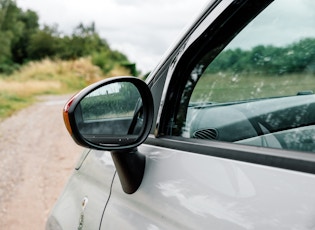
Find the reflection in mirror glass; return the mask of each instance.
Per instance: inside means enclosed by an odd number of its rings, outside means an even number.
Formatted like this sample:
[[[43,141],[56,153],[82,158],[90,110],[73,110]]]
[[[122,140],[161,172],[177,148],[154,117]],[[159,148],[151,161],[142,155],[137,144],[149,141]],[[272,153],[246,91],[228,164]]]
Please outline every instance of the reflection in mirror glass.
[[[99,143],[111,143],[116,141],[117,137],[127,136],[136,133],[130,133],[132,122],[141,104],[141,99],[139,91],[132,83],[126,82],[117,82],[106,85],[95,90],[83,98],[76,110],[76,122],[82,136],[92,142]]]
[[[140,96],[138,91],[136,87],[129,83],[124,82],[122,83],[115,83],[101,87],[89,94],[81,102],[83,121],[107,119],[111,118],[128,117],[133,116],[135,107]]]

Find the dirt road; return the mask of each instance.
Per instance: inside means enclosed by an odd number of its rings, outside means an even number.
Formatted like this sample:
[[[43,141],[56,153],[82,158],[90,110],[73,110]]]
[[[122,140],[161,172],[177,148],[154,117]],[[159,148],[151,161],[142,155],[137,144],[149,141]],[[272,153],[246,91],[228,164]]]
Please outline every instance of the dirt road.
[[[41,101],[30,107],[1,122],[0,123],[0,229],[13,230],[43,230],[45,227],[45,223],[50,210],[61,192],[80,155],[82,148],[76,145],[66,131],[63,123],[61,110],[66,100],[69,96],[51,96],[41,98]]]

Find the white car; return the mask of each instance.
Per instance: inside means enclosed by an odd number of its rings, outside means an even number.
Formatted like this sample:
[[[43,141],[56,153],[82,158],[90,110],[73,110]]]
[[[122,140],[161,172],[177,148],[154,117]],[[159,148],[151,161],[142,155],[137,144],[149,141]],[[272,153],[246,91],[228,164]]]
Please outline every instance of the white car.
[[[86,147],[63,192],[52,210],[45,229],[146,229],[150,230],[165,229],[278,229],[315,230],[315,96],[313,92],[315,88],[315,0],[212,0],[187,31],[169,51],[145,81],[132,77],[121,77],[104,80],[82,90],[65,105],[63,113],[66,127],[76,143]]]

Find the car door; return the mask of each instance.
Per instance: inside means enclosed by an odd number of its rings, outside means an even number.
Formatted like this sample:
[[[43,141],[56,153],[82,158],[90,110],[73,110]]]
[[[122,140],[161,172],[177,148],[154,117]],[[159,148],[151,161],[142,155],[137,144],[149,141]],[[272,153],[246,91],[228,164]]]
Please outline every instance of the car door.
[[[105,210],[100,229],[302,229],[315,229],[315,193],[314,102],[314,39],[314,3],[308,0],[298,1],[213,1],[209,7],[150,76],[148,83],[154,96],[155,122],[150,136],[137,150],[146,157],[145,171],[141,185],[133,194],[123,192],[118,176],[114,178],[111,195]],[[301,56],[303,64],[296,64]]]
[[[109,155],[105,154],[101,151],[86,149],[84,151],[62,193],[59,197],[55,205],[51,211],[50,215],[46,224],[46,229],[83,229],[83,226],[89,226],[89,229],[98,229],[101,221],[105,205],[108,200],[110,193],[110,186],[115,174],[115,167],[111,158]]]

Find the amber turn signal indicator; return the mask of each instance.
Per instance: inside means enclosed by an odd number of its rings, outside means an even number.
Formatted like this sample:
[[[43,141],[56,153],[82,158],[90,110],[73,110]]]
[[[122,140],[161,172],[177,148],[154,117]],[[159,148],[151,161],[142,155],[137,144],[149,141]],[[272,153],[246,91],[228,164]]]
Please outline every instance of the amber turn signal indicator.
[[[75,96],[73,96],[65,105],[63,111],[63,117],[65,125],[67,129],[71,136],[72,136],[73,133],[72,130],[70,123],[69,116],[69,110],[75,98]]]

